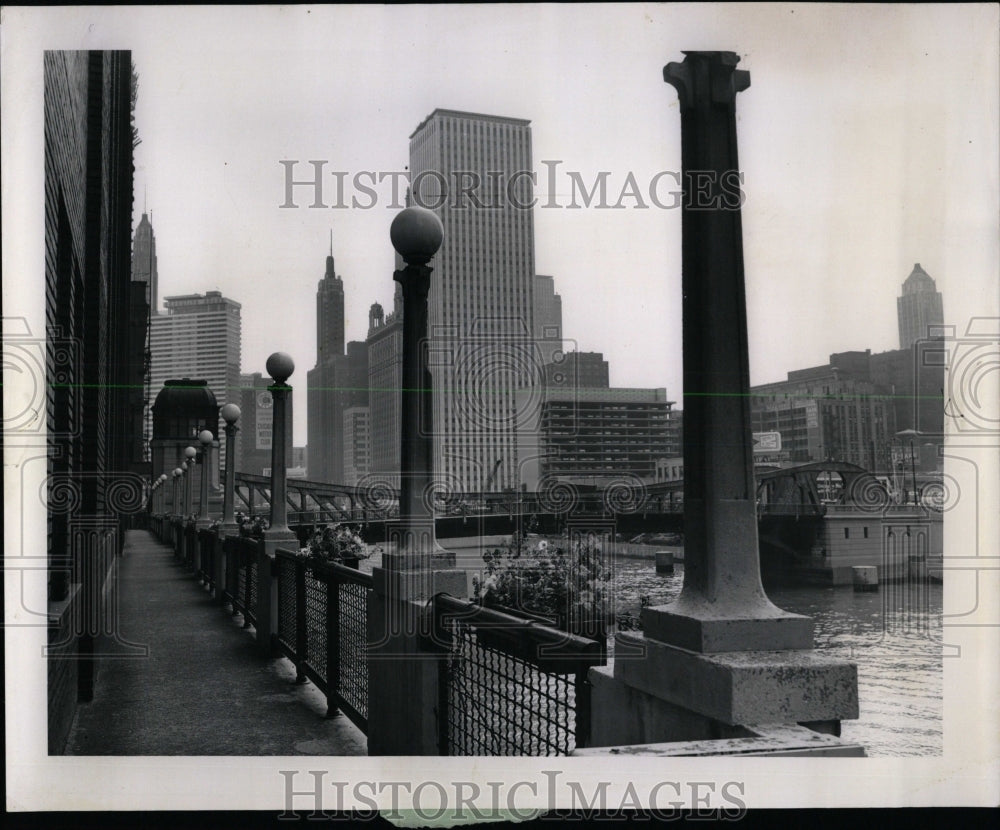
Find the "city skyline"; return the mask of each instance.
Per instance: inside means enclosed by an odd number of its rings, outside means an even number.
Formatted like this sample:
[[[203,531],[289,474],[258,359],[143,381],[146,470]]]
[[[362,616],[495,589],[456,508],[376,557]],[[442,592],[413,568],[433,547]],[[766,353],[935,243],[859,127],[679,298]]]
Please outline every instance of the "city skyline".
[[[160,296],[218,290],[244,304],[244,372],[262,371],[268,353],[287,350],[298,366],[289,383],[300,387],[315,359],[312,326],[316,265],[328,251],[331,227],[338,270],[349,277],[345,339],[364,340],[370,303],[392,306],[394,256],[388,240],[393,180],[375,186],[381,201],[371,209],[309,209],[306,190],[298,188],[300,208],[284,210],[284,160],[299,160],[294,177],[307,178],[310,160],[326,160],[326,203],[334,203],[335,170],[347,173],[345,197],[366,201],[351,181],[360,171],[404,171],[408,163],[406,135],[437,106],[532,120],[538,206],[535,210],[536,272],[555,276],[563,298],[564,329],[580,350],[604,352],[616,386],[663,387],[680,403],[680,211],[638,207],[570,209],[574,172],[588,190],[605,171],[609,204],[618,200],[631,172],[643,193],[656,174],[681,167],[676,97],[660,76],[664,64],[695,47],[737,49],[753,83],[738,102],[752,383],[776,381],[798,365],[817,365],[834,351],[896,347],[895,297],[914,262],[921,262],[946,298],[948,320],[962,334],[969,319],[996,309],[996,123],[980,102],[991,99],[997,59],[980,10],[957,16],[942,8],[874,8],[861,15],[846,7],[627,7],[573,13],[575,39],[560,38],[566,9],[540,15],[530,7],[441,9],[256,10],[236,28],[226,10],[149,9],[136,17],[104,11],[82,42],[71,22],[93,18],[85,9],[59,10],[66,27],[49,39],[48,48],[99,48],[102,41],[126,36],[139,74],[135,194],[143,193],[156,230]],[[420,47],[445,33],[471,30],[488,22],[505,36],[447,56]],[[305,443],[305,407],[299,407],[295,424],[296,446]],[[915,44],[912,55],[879,47],[886,42]],[[629,61],[607,61],[623,42],[629,42]],[[360,50],[373,36],[393,49]],[[346,88],[330,79],[350,76],[355,80]],[[547,184],[552,170],[557,184],[554,200]],[[228,32],[221,55],[215,32]],[[133,228],[145,201],[136,197]],[[837,39],[818,35],[835,27]]]

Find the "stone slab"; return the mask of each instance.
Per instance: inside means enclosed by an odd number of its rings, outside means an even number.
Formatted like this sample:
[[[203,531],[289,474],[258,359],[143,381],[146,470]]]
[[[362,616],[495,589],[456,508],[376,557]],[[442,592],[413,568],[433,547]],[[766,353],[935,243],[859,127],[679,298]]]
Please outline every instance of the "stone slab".
[[[643,657],[619,658],[614,661],[614,678],[672,704],[727,724],[778,723],[853,719],[859,716],[857,668],[854,663],[823,656],[811,651],[755,651],[702,654],[665,644],[634,632],[616,634],[615,653],[643,654]]]
[[[861,745],[847,741],[794,724],[772,724],[749,727],[751,735],[743,737],[688,741],[679,741],[576,749],[571,755],[582,757],[612,756],[661,757],[750,756],[794,757],[807,756],[830,757],[866,757],[865,748]]]

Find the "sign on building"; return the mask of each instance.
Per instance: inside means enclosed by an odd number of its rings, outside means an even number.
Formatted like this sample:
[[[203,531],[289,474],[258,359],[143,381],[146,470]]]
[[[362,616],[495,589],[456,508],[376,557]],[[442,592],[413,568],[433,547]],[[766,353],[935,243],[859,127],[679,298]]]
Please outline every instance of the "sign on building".
[[[272,446],[273,416],[273,401],[270,392],[261,390],[256,393],[256,450],[270,450]]]
[[[756,453],[771,453],[780,452],[782,447],[781,442],[781,434],[778,432],[753,432],[753,451]]]

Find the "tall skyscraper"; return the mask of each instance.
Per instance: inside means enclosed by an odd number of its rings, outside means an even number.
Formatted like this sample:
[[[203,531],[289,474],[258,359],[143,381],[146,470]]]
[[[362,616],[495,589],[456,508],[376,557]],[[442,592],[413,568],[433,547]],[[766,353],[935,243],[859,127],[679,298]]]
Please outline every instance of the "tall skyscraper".
[[[139,426],[139,441],[141,445],[136,448],[138,459],[149,459],[152,418],[149,410],[158,391],[152,388],[151,375],[150,317],[158,313],[158,278],[155,237],[150,216],[144,211],[133,236],[131,276],[133,297],[128,319],[134,351],[141,356],[139,361],[131,366],[129,386],[129,407]]]
[[[917,263],[903,284],[901,296],[897,298],[897,307],[900,349],[908,349],[918,340],[934,336],[932,327],[943,325],[943,309],[942,296],[936,289],[935,281]]]
[[[367,348],[363,342],[349,342],[345,353],[344,281],[336,274],[332,252],[326,257],[326,270],[317,288],[317,363],[307,374],[307,442],[308,452],[307,475],[310,480],[339,484],[345,483],[344,452],[344,410],[351,406],[368,406],[368,371]]]
[[[132,265],[132,281],[146,283],[146,301],[154,315],[158,312],[158,279],[155,235],[149,215],[143,211],[140,222],[136,228],[133,240]]]
[[[229,402],[240,403],[241,322],[241,304],[224,296],[218,291],[209,291],[204,295],[196,294],[165,297],[166,313],[154,315],[150,320],[151,384],[155,396],[166,380],[186,377],[206,380],[220,408]],[[220,466],[225,464],[225,441],[220,448]]]
[[[317,318],[317,365],[325,364],[332,356],[340,356],[344,355],[345,337],[344,288],[342,279],[336,273],[331,241],[331,250],[326,259],[326,271],[318,286],[316,306]]]
[[[429,298],[430,360],[434,387],[435,471],[446,488],[476,492],[496,469],[491,481],[500,488],[517,486],[516,390],[537,383],[541,368],[534,348],[534,253],[531,136],[528,120],[435,109],[410,135],[411,202],[435,210],[445,230],[442,246],[434,258]]]

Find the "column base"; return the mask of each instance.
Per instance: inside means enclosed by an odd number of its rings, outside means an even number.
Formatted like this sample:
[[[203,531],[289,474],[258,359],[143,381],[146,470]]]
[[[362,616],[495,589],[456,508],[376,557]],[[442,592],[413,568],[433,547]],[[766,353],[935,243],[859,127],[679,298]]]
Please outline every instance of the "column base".
[[[766,601],[750,609],[733,609],[729,607],[681,606],[679,601],[671,605],[644,608],[641,612],[643,630],[648,638],[684,649],[705,654],[742,651],[766,651],[805,650],[813,648],[813,620],[809,617],[784,611]]]
[[[812,651],[749,651],[714,654],[701,654],[661,642],[637,633],[627,632],[616,635],[614,680],[688,712],[728,725],[825,721],[858,718],[859,710],[856,665],[847,661],[821,656]],[[595,712],[601,709],[595,696]]]

